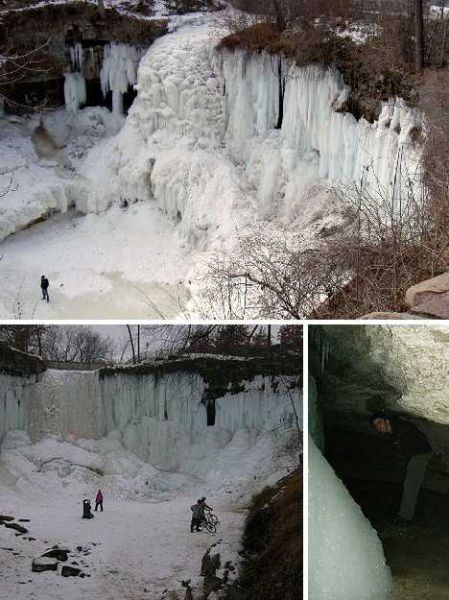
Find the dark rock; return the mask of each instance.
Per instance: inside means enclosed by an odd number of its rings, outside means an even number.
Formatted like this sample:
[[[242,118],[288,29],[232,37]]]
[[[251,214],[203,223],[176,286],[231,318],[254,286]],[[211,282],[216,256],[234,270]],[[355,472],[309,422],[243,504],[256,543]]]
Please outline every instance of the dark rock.
[[[201,574],[204,578],[203,588],[206,599],[210,593],[217,591],[223,586],[223,582],[220,578],[216,576],[216,572],[220,567],[220,554],[211,554],[211,550],[215,544],[210,547],[202,559]]]
[[[19,522],[30,522],[30,519],[20,518],[22,519],[18,519]]]
[[[81,569],[80,569],[66,565],[64,565],[61,571],[61,575],[65,577],[74,577],[78,576],[81,572]]]
[[[82,546],[77,546],[76,549],[79,553],[80,552],[83,550]]]
[[[67,561],[68,557],[69,550],[65,549],[54,548],[50,550],[49,550],[42,555],[44,557],[55,558],[56,560],[64,562]]]
[[[14,517],[10,516],[0,515],[0,521],[14,521],[15,519]]]
[[[5,527],[13,529],[17,531],[22,534],[24,533],[28,533],[28,529],[16,523],[4,523]]]
[[[41,558],[34,559],[32,563],[32,572],[41,572],[45,571],[50,570],[56,571],[58,566],[58,561],[57,560],[45,557],[39,557]]]

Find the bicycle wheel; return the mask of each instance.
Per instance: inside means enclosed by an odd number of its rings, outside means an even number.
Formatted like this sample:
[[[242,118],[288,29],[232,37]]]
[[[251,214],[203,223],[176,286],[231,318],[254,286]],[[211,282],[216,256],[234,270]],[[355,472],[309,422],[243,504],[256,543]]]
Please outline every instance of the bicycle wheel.
[[[218,523],[218,519],[216,515],[212,513],[209,516],[209,522],[215,525]]]
[[[207,522],[205,525],[206,528],[209,533],[216,533],[216,526],[210,522]]]

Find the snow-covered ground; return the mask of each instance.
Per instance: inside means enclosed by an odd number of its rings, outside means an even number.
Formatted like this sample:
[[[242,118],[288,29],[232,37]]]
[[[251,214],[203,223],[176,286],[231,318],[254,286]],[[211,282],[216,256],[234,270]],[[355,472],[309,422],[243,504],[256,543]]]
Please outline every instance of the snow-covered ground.
[[[177,597],[163,594],[164,590],[179,592],[179,599],[185,597],[181,581],[189,580],[192,587],[201,586],[201,559],[210,546],[219,541],[223,564],[227,559],[237,565],[240,539],[248,494],[261,488],[265,482],[274,483],[284,472],[275,469],[276,459],[269,460],[269,445],[260,443],[252,449],[244,442],[224,454],[219,461],[221,482],[188,474],[158,471],[121,447],[117,436],[111,435],[100,441],[78,440],[68,443],[55,438],[47,438],[32,446],[24,433],[12,431],[7,435],[0,454],[0,513],[31,520],[23,524],[30,532],[18,536],[14,530],[0,527],[0,599],[7,600],[14,598],[42,600],[68,598],[72,600],[85,598],[117,600],[143,598],[154,600]],[[31,562],[54,545],[72,550],[67,564],[77,566],[90,578],[64,578],[57,572],[31,573]],[[216,534],[190,532],[191,505],[204,494],[220,519]],[[93,520],[82,520],[82,500],[88,497],[93,501],[98,488],[103,489],[105,511],[96,513]],[[260,461],[265,463],[265,477],[253,479],[252,473],[260,471]],[[213,475],[214,464],[209,468]]]

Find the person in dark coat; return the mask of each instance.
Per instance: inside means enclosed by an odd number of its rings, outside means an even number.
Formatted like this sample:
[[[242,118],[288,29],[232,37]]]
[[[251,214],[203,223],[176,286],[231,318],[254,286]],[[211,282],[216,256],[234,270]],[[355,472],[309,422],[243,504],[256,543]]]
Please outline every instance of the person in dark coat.
[[[191,508],[192,513],[191,528],[191,532],[198,531],[200,532],[199,527],[201,520],[201,500],[199,499],[196,504],[192,505]]]
[[[42,299],[44,300],[46,299],[48,303],[49,301],[49,294],[48,292],[49,282],[48,278],[44,275],[43,276],[42,274],[40,283],[42,292]]]
[[[95,510],[96,512],[99,506],[100,506],[101,510],[102,513],[103,511],[103,495],[101,490],[99,489],[96,496],[95,505]]]
[[[94,516],[91,511],[91,504],[89,499],[85,499],[84,501],[83,499],[83,514],[82,518],[85,519],[90,519],[94,518]]]
[[[424,480],[426,469],[433,452],[425,436],[415,425],[396,416],[390,416],[381,411],[371,415],[370,420],[373,427],[381,434],[387,436],[396,453],[407,461],[407,468],[403,483],[403,491],[398,516],[405,521],[413,521],[419,492]]]

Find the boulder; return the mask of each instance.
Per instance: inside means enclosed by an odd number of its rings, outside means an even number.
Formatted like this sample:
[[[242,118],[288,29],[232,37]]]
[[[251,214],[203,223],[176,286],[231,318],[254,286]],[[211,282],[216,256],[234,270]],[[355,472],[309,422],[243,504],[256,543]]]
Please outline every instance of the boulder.
[[[381,320],[418,320],[424,318],[417,315],[413,315],[408,313],[388,312],[373,312],[360,317],[360,320],[368,320],[372,319]]]
[[[8,522],[7,524],[6,522],[4,523],[5,527],[13,529],[17,531],[22,534],[24,533],[28,533],[28,529],[16,523]]]
[[[81,569],[75,567],[67,566],[69,565],[64,565],[61,571],[61,575],[65,577],[76,577],[81,574]]]
[[[41,572],[45,571],[50,570],[56,571],[58,566],[58,560],[46,557],[40,557],[33,560],[32,565],[32,572]]]
[[[9,521],[13,521],[15,518],[11,516],[0,515],[0,522]]]
[[[449,271],[440,275],[417,284],[409,288],[406,293],[405,302],[409,306],[412,313],[418,314],[440,319],[449,319]]]
[[[47,557],[56,559],[56,560],[64,562],[67,561],[68,557],[69,550],[67,549],[63,549],[56,548],[46,551],[43,555],[43,557]]]

